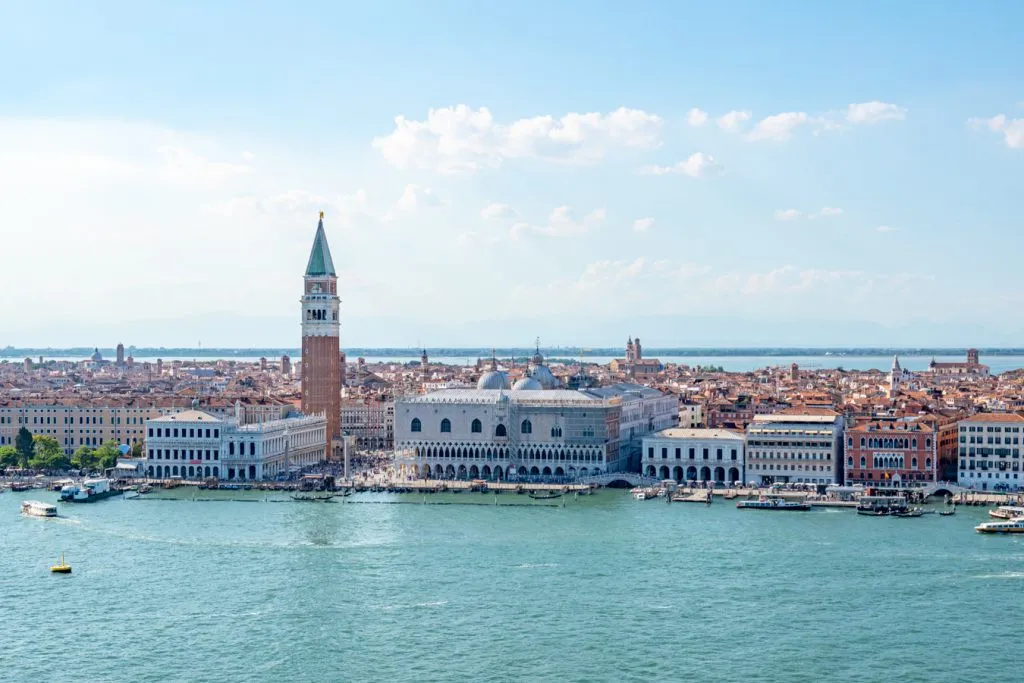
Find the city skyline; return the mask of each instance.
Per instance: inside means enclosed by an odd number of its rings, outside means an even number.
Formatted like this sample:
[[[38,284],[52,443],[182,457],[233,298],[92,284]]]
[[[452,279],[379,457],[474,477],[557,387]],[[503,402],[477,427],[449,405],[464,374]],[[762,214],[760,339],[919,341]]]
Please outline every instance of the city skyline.
[[[1005,2],[967,8],[951,4],[923,17],[909,5],[874,4],[871,12],[783,3],[725,8],[647,4],[584,14],[561,7],[481,8],[470,16],[453,3],[398,5],[406,20],[396,27],[383,7],[318,5],[245,14],[238,5],[145,8],[109,3],[102,13],[44,3],[0,9],[0,57],[13,64],[43,35],[52,48],[12,75],[0,97],[0,166],[3,243],[9,252],[0,283],[6,346],[71,346],[120,338],[138,345],[296,346],[296,296],[320,209],[339,274],[342,346],[527,346],[537,334],[548,344],[621,345],[627,333],[640,334],[650,346],[1018,346],[1024,325],[1006,314],[1024,300],[1013,242],[1020,205],[1014,192],[1024,158],[1024,95],[1011,28],[1024,9]]]

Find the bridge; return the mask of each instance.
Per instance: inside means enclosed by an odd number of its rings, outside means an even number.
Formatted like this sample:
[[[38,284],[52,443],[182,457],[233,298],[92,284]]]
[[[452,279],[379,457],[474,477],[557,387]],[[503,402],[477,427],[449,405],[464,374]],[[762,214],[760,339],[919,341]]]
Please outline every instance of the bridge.
[[[950,482],[936,482],[917,490],[921,491],[925,497],[932,496],[943,496],[950,495],[955,496],[963,492],[971,492],[971,490]]]
[[[659,484],[660,480],[654,477],[644,476],[638,473],[624,472],[609,472],[596,475],[591,475],[578,478],[578,482],[584,484],[592,484],[602,486],[608,486],[616,482],[622,482],[632,487],[641,486],[651,486]]]

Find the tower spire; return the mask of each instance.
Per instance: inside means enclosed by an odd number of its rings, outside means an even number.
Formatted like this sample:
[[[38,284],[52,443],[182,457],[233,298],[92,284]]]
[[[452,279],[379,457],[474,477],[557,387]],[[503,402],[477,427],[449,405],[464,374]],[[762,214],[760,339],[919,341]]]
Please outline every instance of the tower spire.
[[[328,244],[323,223],[324,214],[322,210],[319,214],[319,222],[305,273],[306,277],[336,276],[335,269]]]

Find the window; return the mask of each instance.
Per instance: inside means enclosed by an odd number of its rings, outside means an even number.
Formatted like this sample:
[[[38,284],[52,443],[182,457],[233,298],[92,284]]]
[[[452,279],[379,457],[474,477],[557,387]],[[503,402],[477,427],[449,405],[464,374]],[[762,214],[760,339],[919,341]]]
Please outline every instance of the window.
[[[681,460],[681,448],[677,447],[676,446],[674,453],[675,459],[679,460],[680,458]]]
[[[532,423],[527,419],[521,423],[521,434],[532,434]]]
[[[652,447],[648,447],[648,456],[649,460],[654,458],[654,448]]]
[[[663,459],[667,459],[668,455],[668,448],[666,447],[662,447],[661,452],[661,456]]]
[[[731,460],[735,461],[736,460],[738,459],[737,453],[737,449],[731,449]]]
[[[451,421],[447,418],[443,418],[440,424],[440,432],[445,433],[451,433]]]
[[[502,424],[498,424],[495,430],[495,437],[507,437],[507,428]]]
[[[418,433],[422,431],[422,427],[421,422],[419,418],[414,418],[411,422],[411,432]]]
[[[482,433],[482,422],[478,419],[474,419],[471,424],[471,433]]]

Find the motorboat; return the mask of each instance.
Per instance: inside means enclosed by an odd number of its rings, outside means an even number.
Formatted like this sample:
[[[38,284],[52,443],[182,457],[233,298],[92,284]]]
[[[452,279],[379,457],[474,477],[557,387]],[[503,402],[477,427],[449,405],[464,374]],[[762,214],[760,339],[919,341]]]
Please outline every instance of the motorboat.
[[[34,500],[26,500],[21,503],[21,512],[26,515],[40,517],[57,517],[57,509],[55,505]]]
[[[907,499],[901,496],[862,496],[858,499],[856,511],[858,515],[867,516],[886,516],[906,512],[908,509]]]
[[[631,493],[634,500],[642,501],[646,499],[646,495],[645,491],[641,490],[636,490]]]
[[[1007,520],[1019,517],[1024,517],[1024,507],[1014,506],[1000,506],[992,510],[989,510],[988,515],[996,519]]]
[[[1018,517],[1013,519],[982,523],[975,527],[975,530],[980,533],[1007,534],[1015,534],[1024,533],[1024,517]]]
[[[81,486],[72,484],[62,487],[59,498],[62,502],[85,503],[95,502],[102,499],[121,494],[120,490],[112,487],[109,479],[85,479]]]
[[[805,502],[799,501],[790,501],[780,498],[762,497],[755,501],[742,501],[736,504],[737,509],[751,509],[781,511],[809,511],[812,507]]]

